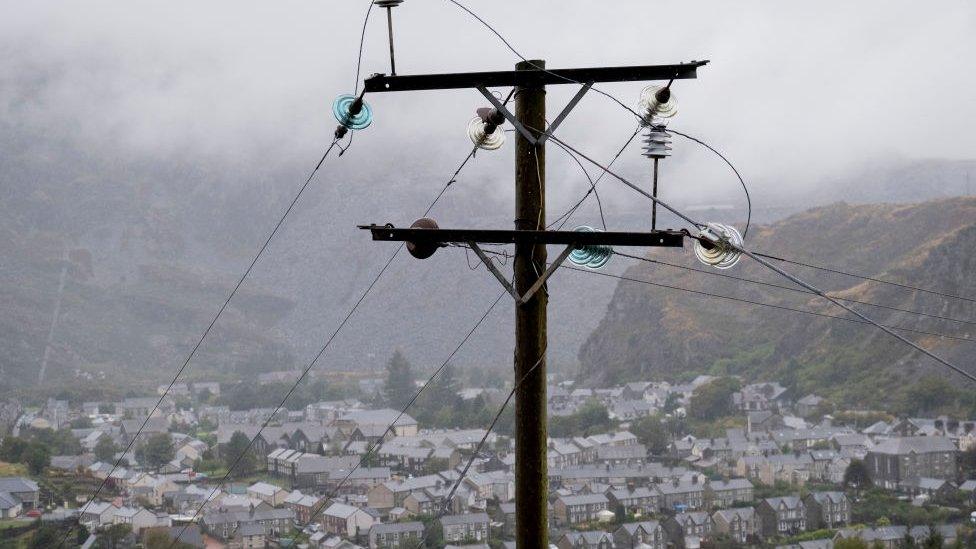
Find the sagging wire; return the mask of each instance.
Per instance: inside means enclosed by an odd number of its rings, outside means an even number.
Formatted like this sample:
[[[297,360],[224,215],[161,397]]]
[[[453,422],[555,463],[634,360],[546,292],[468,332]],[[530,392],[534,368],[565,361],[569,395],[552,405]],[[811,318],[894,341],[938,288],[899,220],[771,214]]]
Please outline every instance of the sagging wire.
[[[511,390],[491,421],[485,433],[475,448],[471,456],[461,471],[444,501],[439,512],[434,518],[432,523],[437,521],[445,515],[450,509],[451,502],[457,490],[465,478],[474,462],[480,454],[488,438],[519,387],[538,367],[545,359],[548,346],[544,346],[539,359],[514,383]],[[428,528],[416,546],[423,547],[432,529]]]
[[[737,169],[728,158],[710,145],[700,139],[685,133],[673,129],[670,126],[667,131],[678,135],[695,142],[706,148],[715,154],[725,162],[733,172],[738,179],[743,189],[747,203],[747,219],[741,236],[745,239],[750,228],[752,208],[750,192],[746,183]]]
[[[866,325],[871,325],[871,323],[858,319],[796,308],[770,303],[677,286],[621,275],[614,274],[599,270],[595,270],[568,265],[564,265],[559,268],[578,272],[594,274],[623,281],[643,284],[664,289],[688,293],[704,297],[716,298],[741,303],[819,317]],[[884,325],[892,329],[916,334],[972,343],[976,343],[976,339],[936,332],[929,331],[894,325]],[[491,250],[482,250],[487,254],[494,254],[512,256],[507,251]],[[459,244],[455,247],[466,247],[466,245]]]
[[[596,186],[608,172],[603,171],[594,181],[590,189],[569,209],[550,223],[547,228],[550,228],[558,223],[560,223],[556,230],[561,230],[590,194],[596,193]],[[620,148],[615,155],[607,165],[612,166],[637,136],[642,128],[638,125],[634,132],[630,137]]]
[[[253,438],[251,438],[245,450],[235,459],[234,463],[211,493],[211,498],[215,491],[223,486],[231,472],[253,444],[256,439],[263,431],[270,421],[284,405],[287,400],[328,347],[354,313],[406,244],[402,241],[390,258],[337,328],[315,356],[275,410],[263,424]],[[449,187],[455,183],[460,172],[474,156],[474,151],[478,149],[476,145],[466,156],[441,190],[435,197],[425,211],[424,216],[428,215]],[[197,517],[206,503],[194,513],[193,520]],[[186,524],[174,541],[179,540],[186,528]],[[409,406],[404,409],[404,413]],[[441,370],[439,369],[434,376]],[[466,341],[466,337],[462,342]]]
[[[831,296],[825,292],[778,267],[751,251],[742,244],[734,245],[729,242],[727,238],[716,237],[713,228],[707,224],[696,221],[659,198],[652,195],[618,174],[601,165],[594,160],[555,136],[550,135],[550,139],[561,142],[578,155],[602,169],[624,184],[668,210],[700,231],[698,235],[688,234],[697,240],[706,242],[710,245],[721,245],[749,257],[761,265],[773,271],[794,283],[812,292],[842,308],[861,319],[877,327],[884,332],[941,364],[972,381],[976,382],[976,376],[895,332],[890,328],[872,319],[854,307],[846,304]]]
[[[798,266],[809,268],[860,279],[901,288],[940,296],[946,298],[962,300],[972,303],[976,303],[976,299],[968,297],[926,288],[914,286],[850,272],[830,267],[820,266],[796,260],[781,257],[765,253],[755,252],[757,256]]]
[[[699,269],[655,259],[614,251],[615,255],[650,263],[728,279],[810,295],[818,295],[805,289],[763,281],[756,280],[716,271]],[[847,298],[831,296],[839,300],[856,304],[881,308],[897,312],[912,314],[941,320],[973,325],[976,325],[976,321],[952,317],[908,309],[901,308],[883,304]]]
[[[458,7],[478,21],[491,32],[511,51],[522,60],[534,68],[552,76],[559,78],[565,81],[582,85],[583,83],[548,70],[533,63],[517,50],[512,45],[504,36],[485,20],[466,6],[457,0],[446,0]],[[742,235],[744,239],[747,234],[751,223],[751,197],[744,179],[732,163],[722,154],[704,141],[684,133],[668,129],[672,132],[694,141],[707,148],[717,155],[729,165],[742,185],[747,201],[747,220]],[[640,114],[613,95],[591,85],[590,89],[608,98],[638,119],[641,127],[647,124],[645,117]],[[671,86],[672,80],[667,87]]]
[[[583,83],[553,72],[537,65],[528,59],[512,46],[510,42],[493,27],[482,18],[466,6],[457,0],[446,0],[461,9],[477,20],[503,42],[505,46],[524,62],[536,69],[550,75],[568,82],[583,85]],[[632,114],[640,120],[644,120],[636,111],[622,102],[611,94],[600,89],[595,86],[591,86],[590,89],[608,98]]]
[[[342,487],[352,474],[366,463],[369,457],[381,448],[386,437],[393,429],[402,417],[445,368],[488,317],[504,296],[509,295],[505,292],[501,292],[498,296],[443,362],[431,375],[387,427],[379,438],[368,448],[359,461],[337,484],[335,488],[323,497],[318,505],[311,514],[308,522],[312,523],[328,502],[337,496]]]
[[[190,352],[145,419],[111,468],[108,474],[102,480],[92,495],[81,508],[83,513],[94,501],[105,487],[109,478],[117,470],[125,456],[132,448],[137,439],[144,431],[149,421],[190,363],[251,272],[258,261],[265,252],[288,216],[304,193],[332,150],[336,147],[339,139],[335,138],[325,150],[322,156],[280,217],[254,257],[251,261]],[[70,526],[58,546],[63,547],[75,526]]]

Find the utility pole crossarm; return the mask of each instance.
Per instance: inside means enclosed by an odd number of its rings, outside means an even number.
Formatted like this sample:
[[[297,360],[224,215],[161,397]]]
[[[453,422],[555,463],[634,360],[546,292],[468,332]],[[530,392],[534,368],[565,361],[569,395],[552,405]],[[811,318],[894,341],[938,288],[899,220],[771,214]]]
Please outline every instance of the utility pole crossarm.
[[[359,225],[359,229],[370,230],[373,241],[404,241],[416,244],[462,244],[472,242],[483,244],[535,244],[589,246],[600,245],[613,246],[656,247],[683,247],[684,239],[688,234],[682,231],[670,230],[660,230],[645,232],[629,232],[611,231],[601,232],[530,230],[439,229],[416,228],[398,228],[387,225]]]
[[[530,67],[514,71],[502,71],[416,75],[398,75],[394,76],[378,74],[365,79],[365,92],[370,93],[423,90],[458,89],[484,87],[528,87],[563,84],[665,80],[697,78],[697,68],[707,64],[707,60],[676,64],[611,67],[556,69],[545,71]]]

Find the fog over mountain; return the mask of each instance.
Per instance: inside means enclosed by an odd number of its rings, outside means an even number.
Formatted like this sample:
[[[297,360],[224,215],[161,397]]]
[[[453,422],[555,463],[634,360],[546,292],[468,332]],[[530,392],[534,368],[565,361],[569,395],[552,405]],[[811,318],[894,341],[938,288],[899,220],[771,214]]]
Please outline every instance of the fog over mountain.
[[[7,5],[0,26],[0,293],[3,304],[2,386],[32,385],[51,337],[50,378],[70,376],[74,369],[130,372],[150,382],[172,375],[311,169],[334,130],[330,101],[352,88],[360,25],[368,3],[229,2],[162,2]],[[710,59],[698,78],[674,84],[681,111],[672,125],[720,148],[744,174],[753,193],[754,223],[769,223],[806,208],[836,202],[908,202],[972,194],[973,74],[957,63],[975,47],[976,8],[959,1],[922,12],[909,2],[821,3],[806,7],[755,2],[696,5],[674,2],[648,4],[624,1],[607,10],[586,2],[520,4],[508,1],[472,6],[527,56],[546,59],[549,67],[648,64]],[[421,214],[470,150],[463,127],[484,100],[473,90],[372,95],[375,124],[357,135],[347,153],[329,158],[209,340],[193,368],[239,375],[304,366],[396,248],[391,243],[374,243],[356,224],[373,222],[406,225]],[[318,368],[380,367],[396,347],[420,365],[432,365],[445,358],[501,290],[483,268],[471,272],[460,250],[443,250],[425,262],[398,257]],[[475,21],[446,1],[409,0],[395,11],[398,69],[405,74],[511,68],[517,58]],[[709,219],[740,222],[746,217],[741,187],[725,165],[702,147],[676,137],[674,157],[662,163],[662,197]],[[512,225],[512,143],[500,150],[479,152],[431,213],[443,226],[506,227]],[[576,371],[579,347],[602,320],[615,286],[611,280],[561,272],[552,281],[550,354],[555,368]],[[634,129],[631,115],[592,92],[560,129],[559,136],[600,160],[609,158]],[[506,299],[456,359],[459,364],[503,367],[511,361],[512,305]],[[554,218],[584,193],[588,183],[567,155],[550,145],[548,159],[549,218]],[[599,186],[609,228],[646,229],[650,205],[607,177]],[[388,71],[385,23],[377,16],[368,25],[362,74]],[[648,185],[649,165],[633,145],[615,166],[627,177]],[[552,116],[575,91],[575,86],[554,86],[548,91]],[[641,83],[604,86],[627,103],[636,102]],[[573,221],[600,224],[592,197]],[[59,298],[62,256],[75,251]],[[608,272],[622,272],[628,266],[616,258]]]

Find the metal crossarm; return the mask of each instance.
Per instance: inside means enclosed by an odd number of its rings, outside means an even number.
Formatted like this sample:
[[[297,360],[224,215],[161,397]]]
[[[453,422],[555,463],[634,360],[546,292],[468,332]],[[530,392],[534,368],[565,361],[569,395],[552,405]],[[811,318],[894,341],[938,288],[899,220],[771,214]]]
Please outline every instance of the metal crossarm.
[[[615,231],[597,232],[566,231],[526,230],[438,229],[416,228],[399,228],[388,225],[359,225],[360,229],[369,230],[374,241],[406,241],[418,244],[443,244],[475,242],[485,244],[541,244],[587,246],[596,245],[646,247],[682,247],[687,233],[674,230],[660,230],[645,232],[619,232]]]
[[[582,68],[542,70],[530,68],[524,70],[416,75],[399,75],[393,76],[381,74],[375,75],[365,80],[365,91],[369,93],[422,90],[476,88],[480,87],[517,87],[571,84],[581,82],[616,82],[684,79],[692,79],[697,77],[697,68],[706,64],[707,60],[677,64],[612,67]]]

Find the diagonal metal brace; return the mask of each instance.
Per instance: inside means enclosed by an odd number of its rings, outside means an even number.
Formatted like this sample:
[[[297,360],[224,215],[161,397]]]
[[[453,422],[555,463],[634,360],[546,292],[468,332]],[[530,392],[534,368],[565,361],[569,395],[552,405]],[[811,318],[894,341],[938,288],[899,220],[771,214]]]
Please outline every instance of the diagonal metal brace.
[[[542,144],[550,137],[583,97],[593,84],[593,81],[588,81],[581,88],[548,127],[544,133],[539,138],[537,144]]]
[[[571,244],[565,248],[561,254],[557,258],[525,293],[522,297],[517,300],[519,304],[527,303],[539,289],[543,287],[547,280],[566,259],[576,246]]]
[[[513,286],[497,268],[494,264],[474,241],[469,241],[468,244],[477,255],[481,261],[485,264],[488,269],[512,296],[518,304],[522,300]]]
[[[490,101],[493,106],[534,146],[538,141],[534,135],[520,123],[516,117],[492,94],[483,86],[478,86],[477,90]]]
[[[554,262],[552,262],[546,270],[526,292],[523,296],[519,296],[518,292],[514,287],[497,268],[487,255],[480,248],[476,242],[470,241],[467,243],[495,277],[515,300],[516,304],[521,305],[528,302],[543,286],[546,282],[576,247],[572,244],[567,246]]]

